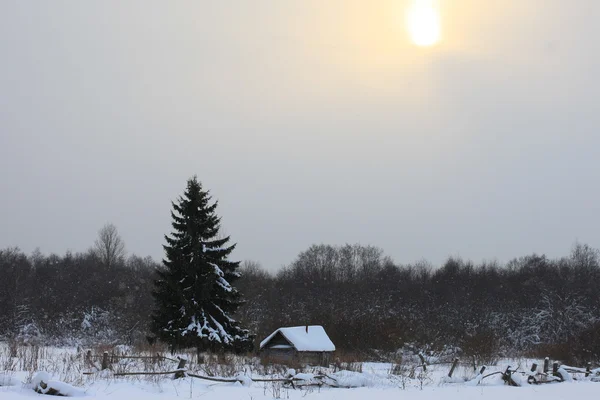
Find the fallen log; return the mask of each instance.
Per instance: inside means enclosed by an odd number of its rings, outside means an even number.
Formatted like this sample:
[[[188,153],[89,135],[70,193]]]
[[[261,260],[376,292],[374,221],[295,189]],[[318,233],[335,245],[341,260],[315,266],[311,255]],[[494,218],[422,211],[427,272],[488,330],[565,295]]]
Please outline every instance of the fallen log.
[[[185,374],[190,377],[211,381],[229,383],[233,383],[238,382],[243,383],[242,379],[236,378],[229,378],[211,377],[203,376],[190,373]]]
[[[298,381],[302,381],[311,380],[309,379],[292,377],[280,378],[254,378],[250,377],[250,379],[254,382],[285,382]],[[333,380],[337,382],[338,381],[334,378],[327,375],[316,375],[311,378],[312,379],[316,379],[320,380],[324,378],[328,378]]]
[[[481,379],[482,380],[494,375],[500,374],[504,374],[503,373],[502,371],[495,371],[497,372],[493,372],[483,376]]]
[[[185,373],[187,369],[178,369],[176,370],[171,371],[167,371],[141,372],[126,372],[114,373],[113,376],[119,376],[140,375],[159,375],[178,374]]]
[[[166,375],[170,374],[181,373],[187,371],[186,369],[175,369],[177,370],[165,371],[159,371],[137,372],[122,372],[114,373],[113,376],[117,376],[140,375]],[[99,373],[103,371],[87,371],[82,373],[84,375],[94,375]]]

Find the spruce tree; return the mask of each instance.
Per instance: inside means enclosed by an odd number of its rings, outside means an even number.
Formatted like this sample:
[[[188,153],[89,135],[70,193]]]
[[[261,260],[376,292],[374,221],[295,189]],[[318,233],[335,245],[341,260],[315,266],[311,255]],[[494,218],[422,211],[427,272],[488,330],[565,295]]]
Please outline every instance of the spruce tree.
[[[196,347],[198,351],[224,349],[239,351],[251,350],[253,337],[233,319],[232,315],[241,303],[239,292],[231,285],[239,276],[237,269],[240,263],[227,260],[236,245],[228,245],[230,237],[220,237],[220,218],[216,215],[217,201],[213,202],[208,191],[203,190],[201,183],[194,177],[188,180],[185,192],[172,205],[173,209],[171,213],[173,230],[170,236],[165,234],[166,244],[164,248],[166,256],[163,262],[163,267],[159,269],[154,292],[156,308],[152,318],[152,331],[162,341],[170,344],[172,348]]]

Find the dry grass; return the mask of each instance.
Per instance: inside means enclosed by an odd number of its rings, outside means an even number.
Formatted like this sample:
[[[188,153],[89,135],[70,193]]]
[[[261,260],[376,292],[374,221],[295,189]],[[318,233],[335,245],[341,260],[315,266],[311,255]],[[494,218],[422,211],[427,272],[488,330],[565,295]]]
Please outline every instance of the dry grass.
[[[356,372],[362,372],[364,356],[363,356],[356,352],[336,352],[334,363],[334,370],[346,370]]]
[[[117,380],[121,381],[144,382],[160,385],[166,377],[165,375],[149,375],[115,376],[116,373],[146,372],[153,373],[172,371],[178,366],[178,356],[187,359],[186,369],[199,375],[214,377],[234,377],[240,374],[247,376],[281,378],[288,377],[291,368],[298,372],[315,373],[330,373],[343,370],[363,372],[363,362],[357,353],[339,353],[330,368],[296,364],[281,365],[262,358],[220,353],[216,354],[204,353],[200,357],[203,362],[199,364],[195,349],[179,352],[176,356],[166,352],[166,348],[157,346],[129,347],[100,344],[91,349],[81,348],[64,349],[20,344],[12,347],[5,343],[0,343],[0,374],[15,375],[29,383],[37,371],[46,371],[57,380],[81,387],[85,387],[95,382]],[[400,358],[390,371],[392,375],[426,379],[424,375],[420,376],[413,366],[403,364]],[[108,370],[100,371],[105,351],[108,356],[109,366]],[[275,389],[274,396],[284,394]]]

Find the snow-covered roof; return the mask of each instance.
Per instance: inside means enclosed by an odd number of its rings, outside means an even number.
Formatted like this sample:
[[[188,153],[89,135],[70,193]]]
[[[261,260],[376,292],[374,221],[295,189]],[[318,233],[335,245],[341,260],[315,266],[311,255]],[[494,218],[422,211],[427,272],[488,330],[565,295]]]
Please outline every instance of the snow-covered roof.
[[[314,325],[307,326],[303,326],[279,328],[266,338],[260,343],[260,348],[263,348],[277,333],[281,333],[290,344],[298,351],[309,351],[322,352],[335,351],[335,347],[323,328],[322,326]]]

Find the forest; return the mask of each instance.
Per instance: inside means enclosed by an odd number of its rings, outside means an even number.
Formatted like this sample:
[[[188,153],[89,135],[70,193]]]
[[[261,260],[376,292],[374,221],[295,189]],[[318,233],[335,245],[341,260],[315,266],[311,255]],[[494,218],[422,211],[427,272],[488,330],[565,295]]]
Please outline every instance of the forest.
[[[408,346],[430,351],[442,351],[450,348],[482,360],[505,356],[551,356],[558,359],[580,361],[600,360],[600,252],[586,244],[575,243],[570,254],[556,260],[534,254],[516,258],[505,264],[494,262],[475,263],[451,256],[439,267],[423,261],[405,265],[398,264],[377,247],[357,244],[338,246],[319,244],[304,250],[285,267],[271,274],[254,261],[242,261],[236,286],[245,301],[234,316],[255,335],[255,349],[260,341],[277,327],[310,324],[323,325],[340,353],[360,354],[364,358],[377,358]],[[151,258],[125,254],[124,245],[114,226],[109,224],[100,230],[97,242],[87,252],[45,255],[37,251],[27,254],[17,248],[0,249],[0,272],[3,282],[0,286],[0,334],[3,339],[30,343],[82,345],[94,343],[129,344],[143,343],[149,339],[149,323],[154,304],[151,292],[160,264]]]

